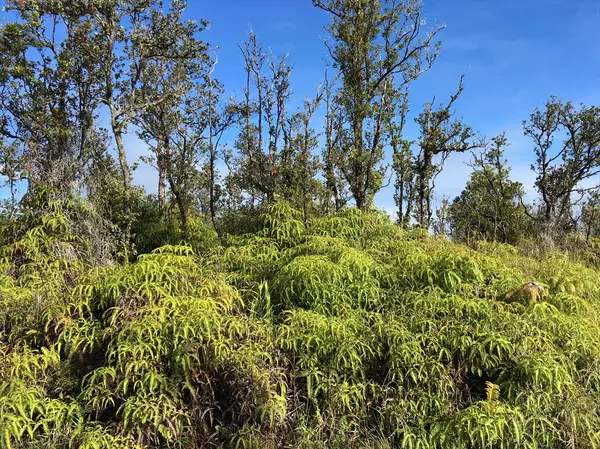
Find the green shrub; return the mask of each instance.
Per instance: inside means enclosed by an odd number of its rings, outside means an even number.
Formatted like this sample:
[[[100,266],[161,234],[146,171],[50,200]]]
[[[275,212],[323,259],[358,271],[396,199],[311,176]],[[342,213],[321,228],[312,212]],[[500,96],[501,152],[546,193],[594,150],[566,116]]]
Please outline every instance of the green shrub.
[[[163,245],[127,264],[98,264],[90,254],[90,245],[72,231],[72,222],[61,204],[49,207],[46,215],[10,222],[2,235],[0,274],[0,446],[11,448],[267,448],[288,447],[311,448],[598,448],[600,439],[600,273],[557,253],[530,259],[509,246],[481,242],[475,250],[417,232],[402,231],[379,213],[362,213],[352,209],[305,223],[288,204],[274,204],[258,217],[255,232],[225,236],[223,247],[197,216],[191,220],[189,244]],[[536,304],[508,304],[501,300],[508,291],[532,280],[541,283],[548,290]]]

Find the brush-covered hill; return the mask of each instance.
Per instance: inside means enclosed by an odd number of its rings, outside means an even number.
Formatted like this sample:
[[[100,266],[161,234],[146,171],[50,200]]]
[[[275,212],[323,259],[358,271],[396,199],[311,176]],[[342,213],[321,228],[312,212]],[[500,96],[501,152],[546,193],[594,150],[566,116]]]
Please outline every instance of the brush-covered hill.
[[[51,209],[28,228],[13,223],[5,228],[0,267],[0,447],[7,448],[441,448],[600,448],[600,273],[557,254],[540,260],[523,257],[513,247],[481,243],[478,251],[415,231],[403,231],[382,214],[349,210],[304,224],[290,207],[278,203],[255,220],[256,232],[227,238],[226,244],[195,251],[189,246],[163,246],[132,263],[95,266],[93,248],[77,234],[59,208]],[[532,280],[545,287],[540,297],[529,301],[503,301],[507,293]]]

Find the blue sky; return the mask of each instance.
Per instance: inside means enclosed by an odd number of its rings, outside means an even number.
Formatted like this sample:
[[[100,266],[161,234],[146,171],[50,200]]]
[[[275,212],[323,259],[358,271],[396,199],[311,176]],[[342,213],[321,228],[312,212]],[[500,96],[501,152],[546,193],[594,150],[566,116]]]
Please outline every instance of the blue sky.
[[[410,102],[413,113],[418,114],[424,102],[436,97],[437,101],[444,101],[455,91],[461,74],[465,73],[465,91],[455,106],[457,115],[476,130],[490,137],[505,131],[511,144],[506,153],[513,169],[513,178],[525,183],[530,199],[535,197],[532,188],[534,175],[528,170],[532,160],[531,144],[523,135],[521,123],[536,107],[541,107],[550,95],[556,95],[565,100],[592,105],[600,105],[600,2],[593,0],[424,0],[423,12],[429,25],[443,23],[447,28],[439,35],[442,42],[441,54],[431,71],[422,76],[412,87]],[[203,33],[203,39],[218,47],[219,61],[215,74],[225,85],[227,95],[241,97],[244,82],[243,61],[237,45],[245,39],[251,26],[264,47],[271,47],[274,53],[287,53],[293,66],[292,83],[295,104],[299,104],[307,93],[312,94],[324,74],[326,50],[322,42],[326,34],[323,28],[328,20],[327,14],[313,7],[311,0],[188,0],[187,19],[206,18],[211,27]],[[452,199],[461,191],[469,175],[468,155],[457,155],[450,158],[436,184],[436,195],[438,199],[445,195]],[[156,176],[152,169],[141,165],[135,173],[134,182],[146,185],[149,191],[156,191]],[[394,209],[391,187],[381,191],[376,197],[376,205],[390,211]],[[132,162],[145,152],[144,145],[132,135],[127,138]],[[412,120],[406,130],[408,138],[417,138]]]
[[[505,131],[511,143],[506,154],[513,168],[513,177],[525,184],[530,200],[535,197],[532,187],[534,177],[529,168],[532,160],[531,145],[523,135],[521,123],[536,107],[541,107],[551,94],[576,103],[600,105],[600,2],[588,0],[424,0],[423,11],[429,25],[443,23],[447,28],[439,35],[442,42],[441,53],[432,70],[421,77],[413,86],[410,101],[413,112],[418,113],[424,102],[436,97],[438,101],[445,101],[456,88],[461,74],[465,73],[465,90],[456,107],[456,114],[476,130],[490,137]],[[219,63],[215,73],[226,86],[228,95],[241,96],[244,82],[241,56],[236,45],[245,39],[251,26],[261,42],[276,53],[288,53],[293,66],[292,81],[295,102],[299,102],[308,93],[312,93],[323,76],[326,50],[322,42],[326,35],[324,28],[328,20],[327,14],[313,7],[310,0],[190,0],[188,8],[188,18],[206,18],[211,24],[204,38],[219,48]],[[452,199],[461,192],[469,175],[468,155],[457,155],[448,160],[446,167],[436,183],[438,199],[445,195]],[[376,205],[390,211],[394,209],[392,187],[381,191],[376,197]],[[135,179],[145,183],[153,176],[148,169],[140,168]],[[409,138],[415,138],[415,128],[411,122],[406,130]],[[156,189],[152,181],[148,188]]]

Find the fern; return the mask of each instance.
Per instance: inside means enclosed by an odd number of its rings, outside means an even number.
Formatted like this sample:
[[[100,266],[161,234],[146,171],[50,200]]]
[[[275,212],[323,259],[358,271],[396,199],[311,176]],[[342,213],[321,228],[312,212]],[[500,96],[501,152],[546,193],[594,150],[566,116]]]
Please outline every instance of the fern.
[[[480,243],[475,250],[441,239],[430,238],[424,231],[403,231],[379,213],[344,209],[341,213],[307,221],[287,204],[274,203],[256,221],[256,233],[224,237],[225,246],[165,245],[126,264],[98,264],[89,253],[91,247],[73,232],[66,205],[47,202],[44,215],[29,215],[8,225],[2,235],[0,270],[0,439],[2,447],[87,448],[299,447],[304,448],[483,448],[600,447],[600,273],[554,253],[537,260],[504,245]],[[547,286],[547,292],[533,306],[502,301],[508,292],[532,280]]]

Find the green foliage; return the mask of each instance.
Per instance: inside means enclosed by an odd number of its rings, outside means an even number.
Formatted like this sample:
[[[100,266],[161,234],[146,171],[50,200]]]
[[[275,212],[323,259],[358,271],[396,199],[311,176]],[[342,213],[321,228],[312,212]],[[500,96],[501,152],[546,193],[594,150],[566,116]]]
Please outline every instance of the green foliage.
[[[340,85],[332,102],[340,113],[328,110],[329,122],[339,122],[334,131],[344,143],[339,149],[334,145],[327,150],[336,153],[334,158],[347,183],[357,207],[364,210],[371,206],[374,194],[381,189],[386,175],[381,163],[384,158],[384,141],[389,135],[389,124],[398,121],[404,122],[405,111],[399,105],[408,93],[407,86],[430,68],[438,55],[439,43],[435,41],[437,33],[444,27],[435,27],[425,31],[421,13],[421,3],[413,0],[398,2],[386,0],[378,1],[312,0],[315,6],[329,13],[331,20],[326,28],[330,37],[328,47],[333,67],[339,71]],[[325,170],[330,185],[334,179],[332,169]]]
[[[600,107],[581,104],[578,108],[553,96],[549,98],[542,110],[536,108],[527,120],[523,122],[524,134],[532,139],[535,162],[532,166],[532,170],[536,175],[535,185],[540,197],[536,219],[537,223],[544,231],[557,237],[572,230],[576,221],[573,217],[573,210],[581,206],[581,200],[589,193],[585,206],[593,204],[598,193],[598,185],[591,188],[581,188],[582,183],[595,182],[600,169]],[[590,210],[584,206],[581,223],[589,229]],[[568,136],[564,141],[562,135]]]
[[[0,447],[9,449],[308,448],[600,449],[600,291],[597,189],[581,187],[599,172],[599,107],[574,106],[553,98],[523,126],[534,141],[536,184],[542,198],[536,218],[543,232],[525,241],[533,212],[521,205],[522,187],[511,181],[502,156],[503,137],[493,139],[495,146],[478,158],[470,183],[450,208],[444,200],[433,229],[444,236],[449,216],[455,236],[474,248],[430,236],[434,182],[450,154],[480,147],[473,130],[454,117],[453,105],[463,90],[463,82],[447,104],[428,103],[416,119],[420,131],[418,155],[403,135],[410,83],[430,68],[438,54],[437,27],[425,33],[419,0],[313,0],[314,5],[331,14],[329,52],[336,75],[290,115],[291,64],[261,47],[253,33],[241,47],[246,77],[242,103],[222,103],[223,86],[212,76],[218,61],[210,45],[197,39],[209,23],[184,19],[185,0],[76,0],[72,1],[8,0],[16,20],[0,26],[0,170],[12,192],[0,215]],[[130,124],[152,152],[141,159],[157,166],[159,183],[157,200],[133,185],[124,137]],[[392,147],[399,225],[370,207],[385,180],[385,147]],[[323,161],[314,156],[321,140],[312,126],[321,102],[326,103]],[[221,141],[227,128],[237,124],[236,143]],[[107,116],[115,148],[96,118]],[[543,286],[543,294],[527,297],[522,286]],[[26,183],[28,192],[17,207],[15,188]],[[563,131],[570,137],[560,145],[552,142]],[[220,161],[228,168],[221,188]],[[351,193],[357,208],[344,208]],[[409,230],[412,217],[422,229]]]
[[[522,204],[522,199],[524,192],[522,184],[510,180],[510,170],[504,157],[503,147],[507,144],[505,136],[501,135],[493,139],[493,146],[485,150],[482,155],[474,155],[473,165],[474,169],[465,188],[450,206],[450,223],[453,237],[460,241],[470,243],[474,240],[487,240],[515,244],[525,235],[531,234],[531,221],[527,215],[528,211]]]
[[[513,247],[496,243],[479,243],[476,250],[392,225],[384,215],[350,209],[303,224],[302,214],[284,203],[274,203],[262,213],[256,233],[226,237],[226,247],[214,246],[201,257],[191,246],[164,246],[139,256],[134,264],[101,266],[90,262],[85,243],[72,235],[60,207],[48,206],[49,214],[13,227],[3,238],[0,284],[0,434],[3,447],[90,448],[298,447],[425,448],[595,448],[600,444],[600,274],[557,254],[538,260],[519,255]],[[534,304],[505,303],[504,295],[532,279],[546,287],[544,295]]]
[[[448,103],[437,106],[431,102],[427,102],[422,112],[415,118],[415,122],[419,125],[420,135],[418,143],[420,149],[418,155],[414,157],[413,166],[416,192],[415,197],[417,204],[415,217],[419,226],[428,230],[432,222],[432,191],[436,178],[440,173],[447,158],[453,153],[462,153],[478,148],[481,144],[475,140],[475,133],[470,126],[463,124],[461,120],[455,118],[452,109],[455,102],[464,90],[463,75],[460,80],[457,92],[451,96]]]

